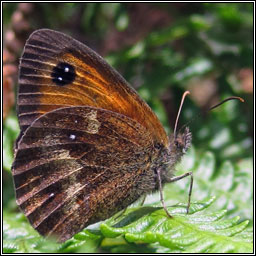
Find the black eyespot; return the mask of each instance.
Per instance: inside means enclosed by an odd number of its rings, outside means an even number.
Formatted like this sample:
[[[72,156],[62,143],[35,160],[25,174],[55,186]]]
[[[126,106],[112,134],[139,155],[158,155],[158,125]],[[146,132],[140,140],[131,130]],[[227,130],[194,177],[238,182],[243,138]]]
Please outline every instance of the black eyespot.
[[[52,80],[56,85],[63,86],[72,83],[75,79],[76,74],[73,66],[67,63],[61,62],[62,63],[58,63],[58,65],[54,67],[52,72],[51,74]]]

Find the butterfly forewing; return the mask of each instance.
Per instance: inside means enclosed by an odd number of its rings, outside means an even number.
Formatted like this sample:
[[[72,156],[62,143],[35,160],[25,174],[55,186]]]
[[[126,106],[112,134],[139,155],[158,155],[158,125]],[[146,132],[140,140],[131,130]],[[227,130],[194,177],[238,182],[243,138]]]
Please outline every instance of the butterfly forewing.
[[[40,234],[56,236],[59,241],[65,241],[86,226],[90,224],[109,217],[116,212],[126,207],[145,192],[145,186],[148,186],[148,191],[152,190],[154,175],[153,171],[150,167],[152,163],[152,158],[157,158],[159,152],[155,145],[150,133],[140,124],[136,121],[117,113],[92,107],[68,107],[55,110],[42,115],[29,126],[19,141],[12,170],[16,191],[17,202],[33,226]],[[147,171],[148,184],[140,187]]]
[[[167,147],[168,140],[165,132],[161,124],[156,116],[148,106],[118,73],[97,54],[89,48],[70,37],[61,33],[50,30],[45,29],[34,32],[27,41],[21,60],[20,65],[18,102],[18,110],[19,120],[22,132],[26,130],[36,118],[43,114],[58,108],[69,106],[92,106],[108,110],[122,114],[135,120],[145,127],[150,132],[153,139]]]

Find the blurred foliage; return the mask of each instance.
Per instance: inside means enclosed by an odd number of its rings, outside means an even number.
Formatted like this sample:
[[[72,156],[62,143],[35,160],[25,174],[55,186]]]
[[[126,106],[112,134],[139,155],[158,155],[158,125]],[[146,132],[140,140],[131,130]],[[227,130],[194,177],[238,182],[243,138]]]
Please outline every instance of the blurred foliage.
[[[177,175],[192,170],[194,174],[194,187],[192,201],[201,200],[213,195],[217,197],[213,207],[208,209],[213,211],[227,209],[227,215],[231,218],[240,215],[243,221],[249,220],[249,226],[252,226],[252,196],[253,186],[252,182],[253,162],[252,158],[253,118],[253,3],[29,3],[30,15],[26,16],[30,32],[39,28],[49,28],[66,33],[83,42],[102,55],[130,82],[153,109],[168,132],[172,130],[182,94],[186,90],[190,90],[191,95],[186,99],[179,122],[180,127],[188,122],[193,135],[193,146],[184,160],[177,168]],[[10,171],[13,158],[12,146],[18,133],[17,118],[14,109],[4,121],[3,140],[3,162],[4,172],[3,176],[4,222],[6,239],[4,243],[5,252],[46,252],[51,247],[56,252],[68,252],[77,251],[79,242],[83,251],[94,252],[99,245],[102,237],[97,234],[93,236],[84,234],[84,239],[72,239],[61,245],[49,244],[40,239],[17,210],[15,202]],[[168,205],[179,202],[184,202],[189,179],[165,186],[165,194]],[[14,21],[14,14],[20,6],[16,3],[4,3],[3,10],[4,31],[10,30],[19,35],[19,28]],[[163,252],[164,248],[154,243],[146,248],[134,243],[120,246],[118,239],[124,239],[120,237],[111,242],[117,245],[111,247],[111,252],[121,252],[123,247],[132,252]],[[231,101],[207,114],[205,112],[210,106],[231,95],[243,97],[246,103]],[[13,40],[3,46],[15,49],[17,66],[22,48],[12,44]],[[159,198],[154,195],[147,198],[146,204],[150,205],[154,202],[159,202]],[[13,228],[20,238],[9,238],[14,234],[7,234]],[[26,14],[26,4],[21,8]],[[22,241],[17,243],[12,241]]]

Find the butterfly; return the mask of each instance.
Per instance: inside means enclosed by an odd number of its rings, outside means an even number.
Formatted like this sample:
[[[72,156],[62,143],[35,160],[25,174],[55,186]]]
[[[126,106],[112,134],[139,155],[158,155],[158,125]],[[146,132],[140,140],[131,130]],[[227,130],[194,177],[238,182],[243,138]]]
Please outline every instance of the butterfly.
[[[116,70],[111,67],[106,61],[91,49],[71,37],[59,32],[47,29],[41,29],[34,32],[27,41],[20,62],[17,110],[20,128],[20,133],[15,146],[15,157],[12,167],[12,171],[16,194],[16,202],[33,227],[43,236],[54,236],[62,243],[87,226],[110,217],[119,211],[124,209],[143,195],[159,190],[162,202],[165,209],[162,192],[162,184],[172,182],[192,174],[188,173],[177,177],[173,176],[174,166],[186,152],[190,146],[192,137],[188,127],[181,133],[167,135],[159,120],[147,104]]]

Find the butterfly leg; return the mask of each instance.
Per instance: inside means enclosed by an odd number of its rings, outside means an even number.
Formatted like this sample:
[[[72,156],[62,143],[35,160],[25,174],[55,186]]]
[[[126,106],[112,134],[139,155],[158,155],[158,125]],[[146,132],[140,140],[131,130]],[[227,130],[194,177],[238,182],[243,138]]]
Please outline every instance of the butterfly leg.
[[[166,177],[165,178],[166,181],[169,182],[174,182],[182,179],[188,176],[190,176],[191,180],[190,181],[189,193],[188,198],[188,202],[186,211],[188,215],[190,206],[192,192],[193,184],[193,174],[192,172],[188,172],[182,175],[170,178]]]
[[[168,211],[168,209],[166,207],[163,196],[162,182],[161,175],[161,169],[157,169],[157,174],[159,186],[160,195],[160,199],[163,207],[168,217],[169,216],[171,219],[172,217]]]
[[[143,196],[142,194],[141,201],[139,204],[139,206],[143,206],[147,196],[145,193]]]

